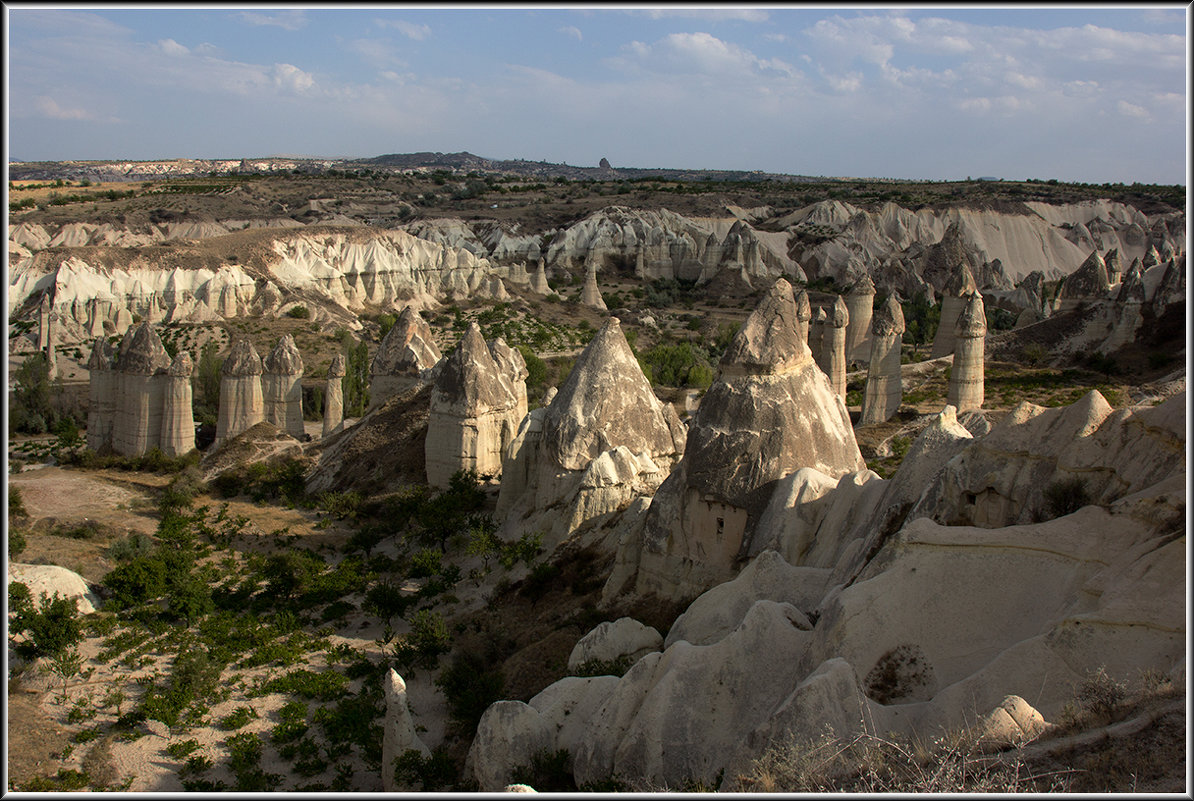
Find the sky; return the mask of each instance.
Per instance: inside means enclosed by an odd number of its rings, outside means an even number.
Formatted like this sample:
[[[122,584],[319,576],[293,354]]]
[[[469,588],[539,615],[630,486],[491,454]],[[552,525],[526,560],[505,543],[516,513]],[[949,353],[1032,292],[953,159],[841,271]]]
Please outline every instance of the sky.
[[[1185,183],[1187,174],[1187,10],[1183,5],[1059,7],[733,6],[335,6],[175,6],[127,8],[6,3],[8,150],[12,161],[260,157],[282,155],[340,158],[429,151],[595,166],[603,156],[615,167],[747,170],[821,176],[951,180],[983,176],[1090,182]]]

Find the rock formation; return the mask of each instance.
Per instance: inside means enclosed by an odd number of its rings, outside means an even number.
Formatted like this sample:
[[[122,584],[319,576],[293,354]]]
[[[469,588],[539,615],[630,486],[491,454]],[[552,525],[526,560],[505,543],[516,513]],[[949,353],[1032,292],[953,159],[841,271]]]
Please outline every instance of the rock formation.
[[[382,771],[383,788],[385,792],[413,791],[419,789],[415,787],[404,787],[396,785],[393,767],[394,760],[410,750],[415,751],[425,758],[431,757],[430,750],[416,732],[407,697],[406,683],[396,671],[390,668],[385,679],[384,693],[386,710],[383,726],[382,765],[392,767]]]
[[[947,402],[960,412],[981,408],[984,398],[984,379],[986,323],[982,294],[975,292],[970,296],[966,307],[957,320],[954,331],[954,359],[950,377]]]
[[[1105,263],[1096,251],[1092,251],[1085,262],[1062,282],[1058,295],[1058,312],[1070,311],[1082,304],[1101,301],[1107,298],[1111,285]]]
[[[617,318],[611,317],[579,356],[568,378],[547,406],[525,417],[504,461],[497,513],[524,531],[528,526],[545,532],[545,546],[553,547],[577,530],[624,509],[635,497],[651,496],[683,452],[685,430],[671,405],[658,400],[627,342]]]
[[[326,438],[340,429],[343,419],[343,393],[342,380],[347,373],[344,357],[341,353],[336,353],[328,369],[324,397],[322,437]]]
[[[537,294],[544,295],[555,294],[551,288],[546,277],[545,262],[540,261],[537,265],[530,284],[531,291]]]
[[[525,410],[525,383],[520,393],[507,369],[500,367],[483,338],[478,324],[473,321],[457,347],[441,364],[433,386],[426,444],[426,467],[428,483],[433,487],[446,488],[452,475],[460,470],[473,470],[481,475],[500,476],[503,453],[514,439],[520,423],[520,396]]]
[[[800,467],[811,466],[836,477],[864,467],[843,400],[831,387],[796,331],[796,305],[790,284],[781,278],[769,290],[735,336],[722,358],[719,377],[708,391],[690,426],[683,458],[654,496],[639,534],[632,531],[619,549],[618,564],[605,589],[606,598],[628,584],[635,573],[634,592],[672,598],[687,597],[733,575],[741,549],[747,541],[778,479]]]
[[[1114,285],[1120,283],[1123,273],[1122,260],[1118,250],[1113,248],[1105,254],[1103,258],[1107,273],[1109,284]]]
[[[874,297],[876,293],[874,282],[865,274],[854,284],[845,297],[848,321],[846,332],[846,363],[859,364],[870,364],[871,328]]]
[[[598,285],[595,267],[589,267],[586,271],[586,276],[581,295],[581,303],[601,311],[607,311],[607,307],[603,299]]]
[[[262,375],[261,380],[264,408],[264,419],[279,429],[301,440],[305,437],[303,422],[302,391],[303,362],[292,336],[288,334],[281,338],[276,346],[262,361]]]
[[[811,318],[808,333],[807,344],[814,359],[824,373],[825,369],[822,365],[824,334],[829,318],[823,306],[818,308]]]
[[[664,643],[663,636],[655,629],[629,617],[624,617],[614,621],[603,622],[580,639],[569,655],[567,664],[569,670],[575,670],[591,662],[608,663],[621,659],[627,659],[632,663],[648,653],[661,650]]]
[[[890,295],[873,318],[871,353],[860,420],[861,425],[884,422],[894,415],[902,401],[901,352],[902,335],[905,329],[905,322],[902,310],[894,295]]]
[[[843,296],[839,296],[822,329],[821,349],[822,355],[819,364],[825,373],[834,392],[844,399],[846,391],[846,373],[847,363],[846,346],[847,328],[850,318],[846,303]]]
[[[234,343],[222,366],[217,427],[214,445],[217,449],[225,442],[264,420],[265,410],[262,383],[263,366],[261,360],[249,340],[241,338]]]
[[[51,338],[50,332],[52,304],[48,291],[42,297],[38,310],[38,342],[37,346],[38,350],[44,353],[50,348]]]
[[[106,338],[100,337],[95,340],[88,363],[89,379],[89,402],[86,439],[88,449],[97,452],[103,452],[113,448],[113,437],[117,412],[118,384],[119,380],[115,372],[116,351]]]
[[[161,445],[164,379],[171,362],[156,332],[149,323],[143,322],[128,332],[122,341],[115,365],[117,392],[115,425],[113,432],[112,446],[117,453],[128,456],[141,455]]]
[[[401,313],[394,325],[383,339],[371,364],[370,373],[370,407],[375,409],[391,397],[419,384],[428,382],[431,369],[439,362],[442,355],[435,342],[429,325],[413,307],[407,306]]]
[[[195,449],[195,427],[193,413],[191,377],[193,372],[193,361],[188,353],[180,352],[167,369],[163,378],[162,405],[162,425],[160,437],[160,448],[167,457],[174,457],[185,455]]]
[[[1146,299],[1145,289],[1140,271],[1134,268],[1124,275],[1116,295],[1115,305],[1116,317],[1113,329],[1099,349],[1101,353],[1111,353],[1135,341],[1137,333],[1143,323],[1143,310]]]
[[[933,343],[930,358],[939,358],[954,352],[954,335],[957,319],[968,303],[968,298],[978,290],[973,277],[966,264],[959,264],[952,273],[948,282],[942,290],[940,319]]]
[[[796,296],[796,309],[797,329],[798,337],[810,347],[810,352],[814,352],[810,340],[810,322],[812,318],[812,313],[807,291],[802,288]]]

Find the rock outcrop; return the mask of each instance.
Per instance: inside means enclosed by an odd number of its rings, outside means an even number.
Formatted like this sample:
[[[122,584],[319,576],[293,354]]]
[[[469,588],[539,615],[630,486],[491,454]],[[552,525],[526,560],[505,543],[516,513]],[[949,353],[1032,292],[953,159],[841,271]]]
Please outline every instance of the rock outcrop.
[[[796,305],[797,333],[799,338],[810,347],[810,352],[814,352],[810,340],[810,322],[812,318],[812,313],[807,291],[802,288],[796,295],[795,301]]]
[[[264,420],[265,410],[262,382],[263,364],[249,340],[241,338],[234,343],[222,366],[217,427],[214,445],[217,449],[225,442]]]
[[[413,722],[407,697],[406,683],[396,671],[390,669],[385,678],[384,692],[386,711],[383,726],[382,765],[390,767],[382,771],[383,790],[388,793],[421,789],[416,787],[405,787],[395,784],[393,765],[395,759],[412,750],[426,758],[431,756],[430,750],[418,735]]]
[[[1087,304],[1107,299],[1111,284],[1105,262],[1096,250],[1082,264],[1062,282],[1057,299],[1057,312],[1065,312],[1076,308],[1082,304]]]
[[[975,280],[966,264],[959,264],[942,290],[940,319],[930,354],[930,358],[939,358],[954,352],[954,343],[955,329],[958,318],[966,307],[970,296],[978,291]]]
[[[35,608],[40,609],[42,605],[42,594],[51,599],[58,597],[73,600],[78,614],[82,616],[94,612],[100,605],[100,599],[81,575],[64,567],[42,564],[22,564],[9,561],[8,566],[8,582],[24,584],[28,589]]]
[[[119,380],[115,371],[116,352],[107,339],[101,336],[95,340],[88,363],[89,379],[89,401],[86,440],[88,449],[97,452],[112,450],[117,408]]]
[[[955,407],[959,413],[981,408],[984,398],[986,319],[982,295],[976,291],[969,297],[966,307],[958,318],[954,330],[954,358],[949,383],[947,404]]]
[[[514,379],[508,370],[500,366],[482,337],[479,325],[473,321],[457,347],[441,364],[432,390],[426,446],[426,469],[428,483],[434,487],[445,488],[455,472],[472,470],[481,475],[498,476],[502,469],[502,456],[514,438],[525,410],[525,383]],[[515,384],[522,382],[521,393]]]
[[[165,456],[174,457],[185,455],[195,449],[195,426],[193,412],[191,378],[194,367],[192,359],[188,353],[180,352],[167,369],[163,380],[163,394],[162,425],[160,437],[160,448]]]
[[[612,663],[618,660],[625,659],[632,663],[648,653],[662,650],[664,640],[662,635],[655,629],[629,617],[624,617],[614,621],[607,621],[600,624],[580,639],[569,655],[567,666],[570,671],[592,663]]]
[[[127,333],[122,341],[115,365],[116,379],[116,416],[112,440],[113,449],[119,454],[136,457],[161,446],[164,385],[166,371],[170,367],[171,361],[157,333],[149,323],[142,322]]]
[[[828,313],[826,321],[822,326],[821,355],[818,364],[827,377],[831,387],[844,401],[846,389],[847,355],[847,329],[850,319],[846,302],[842,296],[838,296],[833,309]]]
[[[902,335],[905,329],[905,322],[902,308],[892,294],[874,315],[872,321],[872,339],[870,359],[860,420],[861,425],[884,422],[894,415],[902,401],[901,352]]]
[[[608,311],[607,307],[603,299],[598,285],[596,271],[595,267],[589,267],[586,271],[585,282],[582,289],[581,298],[581,303],[587,306],[603,311]]]
[[[370,373],[370,407],[375,409],[391,397],[430,380],[430,372],[443,356],[435,342],[429,325],[413,307],[408,306],[402,311],[394,325],[383,339],[371,364]]]
[[[264,406],[264,419],[299,440],[305,439],[303,420],[301,379],[303,375],[303,362],[292,336],[288,334],[281,338],[276,346],[262,361],[262,376],[261,380]]]
[[[545,262],[539,262],[531,279],[530,284],[531,291],[540,295],[550,295],[554,293],[549,284],[546,275]]]
[[[327,373],[325,389],[322,431],[322,438],[326,438],[341,429],[343,420],[343,389],[342,380],[347,374],[345,361],[342,353],[337,353],[332,360]]]
[[[685,431],[672,406],[657,399],[627,342],[617,319],[611,317],[579,356],[568,378],[547,406],[524,418],[504,462],[497,512],[523,530],[528,526],[546,532],[545,543],[552,548],[578,529],[596,523],[625,508],[636,497],[650,496],[683,452]]]
[[[869,276],[864,275],[854,285],[844,297],[847,309],[846,358],[848,364],[869,364],[871,343],[871,322],[874,298],[876,293],[875,286]]]
[[[700,405],[690,427],[683,458],[654,496],[640,533],[630,532],[620,547],[619,564],[606,586],[605,598],[630,585],[638,595],[651,593],[668,598],[689,597],[735,574],[741,549],[748,540],[777,480],[801,467],[810,466],[836,477],[864,467],[841,395],[836,395],[797,333],[795,303],[790,284],[780,278],[770,289],[730,343],[721,362],[720,373]]]

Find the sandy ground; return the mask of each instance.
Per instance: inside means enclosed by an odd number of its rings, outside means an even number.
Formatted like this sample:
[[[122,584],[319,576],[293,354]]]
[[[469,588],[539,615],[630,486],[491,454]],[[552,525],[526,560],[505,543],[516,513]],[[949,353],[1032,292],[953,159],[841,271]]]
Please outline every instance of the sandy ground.
[[[335,777],[331,767],[322,775],[306,778],[290,774],[290,764],[278,756],[267,736],[277,721],[276,712],[291,697],[277,693],[249,699],[245,691],[267,678],[304,666],[316,671],[328,665],[322,651],[312,652],[303,663],[289,667],[229,668],[223,675],[224,686],[199,726],[172,730],[153,720],[139,727],[136,739],[109,736],[76,745],[71,739],[83,729],[105,728],[117,719],[117,709],[105,700],[114,687],[125,691],[124,712],[131,708],[141,691],[137,679],[169,671],[168,657],[156,655],[152,648],[140,659],[102,661],[97,658],[104,638],[90,637],[79,646],[85,661],[82,675],[69,681],[64,694],[61,682],[36,668],[9,685],[8,734],[10,783],[21,784],[36,776],[52,776],[60,769],[82,769],[86,758],[90,774],[106,770],[114,784],[130,791],[174,792],[183,790],[178,770],[185,762],[166,753],[169,744],[196,739],[202,753],[217,765],[203,777],[233,783],[227,764],[227,738],[240,732],[259,732],[266,742],[261,768],[285,777],[278,791],[316,782],[329,786]],[[45,467],[10,476],[10,485],[20,489],[32,530],[20,561],[63,564],[95,582],[115,565],[102,554],[110,543],[131,531],[152,533],[156,526],[154,493],[171,477],[115,471],[84,471]],[[312,548],[341,545],[348,532],[335,526],[316,530],[317,516],[310,511],[268,507],[232,500],[228,512],[250,519],[238,549],[270,551],[284,546],[272,533],[283,528]],[[426,743],[432,748],[442,742],[447,718],[443,700],[428,671],[420,670],[405,678],[414,718]],[[378,657],[382,626],[358,611],[327,640]],[[79,540],[42,533],[50,520],[63,527],[86,520],[97,520],[104,526],[93,540]],[[354,791],[382,791],[381,776],[356,757],[352,758]],[[217,721],[241,706],[250,706],[258,715],[237,732],[220,729]],[[67,719],[77,704],[88,710],[88,719],[73,722]],[[218,505],[220,500],[200,496],[197,502]]]

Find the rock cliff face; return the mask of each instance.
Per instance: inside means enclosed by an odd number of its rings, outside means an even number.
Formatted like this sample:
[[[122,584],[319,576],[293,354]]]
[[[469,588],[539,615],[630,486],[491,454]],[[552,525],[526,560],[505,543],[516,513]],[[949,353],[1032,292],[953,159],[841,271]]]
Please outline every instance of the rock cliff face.
[[[500,365],[482,337],[479,325],[473,322],[457,347],[441,364],[432,390],[426,445],[426,467],[428,483],[433,487],[446,488],[453,473],[462,470],[473,470],[482,475],[501,475],[503,454],[514,438],[526,409],[525,364],[522,370],[522,378],[515,378],[507,367]],[[520,393],[517,384],[523,384]]]
[[[835,477],[864,467],[842,398],[836,395],[796,331],[796,306],[790,285],[782,278],[773,285],[739,331],[723,356],[719,377],[708,391],[691,423],[683,458],[652,499],[641,534],[629,537],[618,560],[637,574],[632,585],[626,570],[614,572],[607,586],[607,595],[629,585],[637,593],[672,598],[688,597],[734,574],[742,545],[747,541],[777,480],[800,467],[811,466]]]
[[[516,523],[508,534],[515,536],[528,529],[546,531],[545,546],[553,547],[575,532],[626,508],[635,497],[650,497],[683,452],[685,431],[672,406],[657,400],[624,336],[617,318],[611,318],[580,354],[568,378],[548,406],[524,419],[503,463],[498,515]]]
[[[647,651],[621,678],[563,678],[526,703],[503,701],[486,712],[469,757],[482,788],[507,776],[529,748],[570,752],[576,782],[634,778],[676,786],[693,781],[720,782],[720,790],[736,790],[735,776],[770,745],[790,737],[811,739],[826,731],[844,739],[862,730],[921,736],[978,723],[983,737],[1029,737],[1071,702],[1074,685],[1096,668],[1123,682],[1146,668],[1179,677],[1185,668],[1185,392],[1157,406],[1112,411],[1096,393],[1067,408],[1045,410],[1025,405],[985,433],[973,434],[959,425],[950,406],[920,435],[891,482],[863,470],[832,478],[808,467],[792,473],[778,486],[751,543],[755,559],[732,580],[708,589],[675,621],[660,650]],[[1085,480],[1092,506],[1031,512],[1051,480],[1070,477]]]
[[[427,381],[431,370],[443,356],[435,342],[429,325],[413,307],[408,306],[402,311],[394,325],[383,339],[371,364],[370,373],[370,407],[375,409],[391,397]]]

